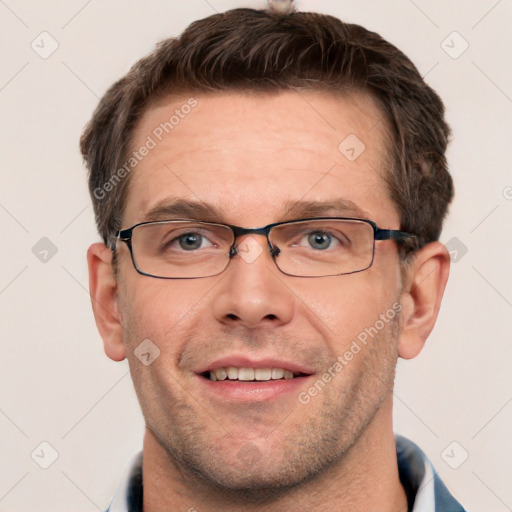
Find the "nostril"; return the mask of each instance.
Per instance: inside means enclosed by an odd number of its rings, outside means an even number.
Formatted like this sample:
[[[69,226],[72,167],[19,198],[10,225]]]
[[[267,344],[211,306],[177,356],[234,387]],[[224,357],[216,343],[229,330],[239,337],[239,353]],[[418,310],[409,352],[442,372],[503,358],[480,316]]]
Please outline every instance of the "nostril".
[[[237,315],[232,313],[229,313],[224,316],[226,320],[234,321],[238,322],[243,320],[241,317]],[[269,321],[274,322],[278,320],[279,318],[277,315],[273,314],[267,314],[261,319],[264,321]]]

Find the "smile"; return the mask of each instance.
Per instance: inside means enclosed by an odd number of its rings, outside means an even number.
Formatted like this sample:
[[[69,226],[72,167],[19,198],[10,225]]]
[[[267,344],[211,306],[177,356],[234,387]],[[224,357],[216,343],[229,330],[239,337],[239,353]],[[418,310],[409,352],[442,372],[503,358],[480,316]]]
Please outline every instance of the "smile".
[[[199,379],[197,382],[200,389],[212,400],[218,399],[224,403],[232,401],[252,402],[271,401],[279,397],[292,399],[305,386],[313,379],[315,371],[312,367],[289,358],[283,359],[261,355],[257,357],[240,354],[231,354],[213,359],[193,371]]]
[[[301,373],[297,373],[281,368],[258,368],[236,367],[228,367],[226,368],[219,368],[213,371],[206,372],[202,375],[213,381],[221,381],[225,380],[242,381],[248,382],[253,381],[286,380],[305,375]]]

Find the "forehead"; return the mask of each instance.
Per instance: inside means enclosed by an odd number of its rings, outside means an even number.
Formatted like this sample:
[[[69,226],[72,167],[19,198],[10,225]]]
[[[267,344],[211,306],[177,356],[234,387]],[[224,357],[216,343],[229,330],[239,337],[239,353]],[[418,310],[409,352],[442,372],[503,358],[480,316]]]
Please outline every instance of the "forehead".
[[[135,130],[132,142],[132,151],[138,152],[137,163],[131,174],[123,226],[148,220],[148,213],[166,202],[179,201],[194,202],[209,206],[221,217],[213,220],[257,225],[279,221],[288,210],[300,216],[300,207],[289,209],[293,203],[320,204],[324,202],[352,204],[357,211],[365,212],[376,221],[384,220],[386,224],[397,220],[395,208],[388,196],[384,175],[387,171],[389,147],[386,124],[376,103],[369,95],[360,93],[344,96],[316,91],[266,93],[230,92],[168,96],[145,111]]]

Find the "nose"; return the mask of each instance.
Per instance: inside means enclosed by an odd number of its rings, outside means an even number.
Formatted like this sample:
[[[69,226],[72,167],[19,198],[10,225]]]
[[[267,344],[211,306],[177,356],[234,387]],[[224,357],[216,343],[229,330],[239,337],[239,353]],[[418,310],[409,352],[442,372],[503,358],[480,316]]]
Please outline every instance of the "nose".
[[[216,319],[223,324],[231,326],[243,326],[248,328],[267,327],[278,327],[288,323],[293,319],[295,308],[295,296],[283,281],[288,277],[281,274],[273,261],[264,236],[251,236],[239,237],[237,243],[237,252],[230,261],[228,268],[219,285],[214,288],[215,294],[213,298],[213,312]]]

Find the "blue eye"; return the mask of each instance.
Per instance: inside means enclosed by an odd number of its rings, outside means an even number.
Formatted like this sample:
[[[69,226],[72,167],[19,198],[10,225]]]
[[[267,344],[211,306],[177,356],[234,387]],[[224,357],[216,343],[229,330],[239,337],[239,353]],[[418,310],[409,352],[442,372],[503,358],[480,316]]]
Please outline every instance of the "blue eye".
[[[187,233],[177,238],[177,240],[181,248],[185,250],[196,250],[200,248],[204,238],[202,234],[196,233]]]
[[[332,238],[330,234],[319,231],[309,233],[308,238],[308,242],[312,248],[322,250],[329,248],[332,242]]]

